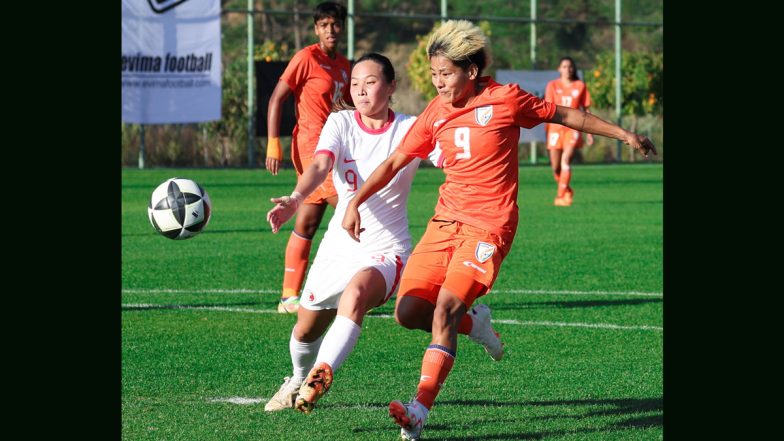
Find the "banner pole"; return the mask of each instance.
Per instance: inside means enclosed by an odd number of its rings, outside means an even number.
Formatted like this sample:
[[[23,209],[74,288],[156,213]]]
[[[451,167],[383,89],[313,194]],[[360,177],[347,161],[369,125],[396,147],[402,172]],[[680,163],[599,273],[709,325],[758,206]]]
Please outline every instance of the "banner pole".
[[[348,15],[347,50],[347,57],[349,61],[353,62],[354,58],[355,34],[354,7],[354,0],[348,0],[347,11]]]
[[[253,0],[248,0],[247,5],[248,10],[247,23],[248,23],[247,30],[247,87],[248,119],[247,129],[248,137],[248,167],[253,168],[255,164],[255,140],[253,128],[255,115],[254,108],[254,86],[253,88],[254,77],[254,21]]]
[[[138,169],[144,169],[144,164],[145,142],[145,128],[144,124],[140,124],[140,148],[138,158]]]
[[[622,57],[621,22],[622,18],[621,9],[621,0],[616,0],[615,3],[615,87],[615,101],[616,121],[618,126],[622,126],[622,71],[621,67]],[[621,163],[622,157],[622,144],[620,140],[616,140],[616,161]]]
[[[530,6],[531,25],[530,44],[531,45],[530,54],[532,69],[536,70],[536,38],[537,2],[536,0],[532,0]],[[537,162],[537,143],[535,139],[530,142],[530,161],[534,166]]]

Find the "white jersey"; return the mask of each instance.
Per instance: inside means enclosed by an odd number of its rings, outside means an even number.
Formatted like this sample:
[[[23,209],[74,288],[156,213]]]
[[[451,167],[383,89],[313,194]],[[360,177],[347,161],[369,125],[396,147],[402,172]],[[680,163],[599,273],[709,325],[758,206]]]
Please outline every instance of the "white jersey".
[[[333,160],[332,176],[339,200],[307,277],[300,302],[300,306],[310,310],[337,309],[343,291],[355,274],[363,268],[374,268],[385,278],[386,286],[385,303],[397,289],[401,274],[412,248],[407,219],[407,201],[413,178],[420,161],[417,157],[397,174],[388,185],[366,200],[359,208],[362,224],[361,242],[355,242],[341,226],[349,202],[373,171],[391,155],[414,122],[417,117],[389,112],[389,122],[379,130],[370,129],[362,123],[358,111],[346,110],[330,114],[322,130],[315,154],[329,154]],[[433,164],[439,165],[440,148],[429,156]]]
[[[416,117],[389,111],[390,122],[380,129],[370,129],[361,122],[359,111],[346,110],[330,114],[322,131],[314,154],[329,154],[333,160],[332,176],[339,200],[320,247],[326,244],[351,254],[384,252],[409,253],[411,248],[411,238],[408,230],[407,201],[413,178],[420,162],[417,157],[403,169],[383,188],[360,205],[359,212],[364,230],[361,234],[360,242],[354,241],[342,227],[342,221],[348,204],[373,171],[391,155],[414,122]]]

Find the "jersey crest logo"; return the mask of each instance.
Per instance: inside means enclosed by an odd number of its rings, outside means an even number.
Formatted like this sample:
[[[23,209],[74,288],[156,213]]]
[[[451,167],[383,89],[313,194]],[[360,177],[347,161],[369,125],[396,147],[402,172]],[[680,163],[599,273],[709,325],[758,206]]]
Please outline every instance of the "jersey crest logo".
[[[486,126],[492,117],[493,115],[493,108],[492,104],[487,106],[484,106],[476,108],[475,113],[475,119],[478,124],[482,126]]]
[[[571,95],[576,98],[579,94],[579,90],[574,89],[571,91]]]
[[[348,79],[348,78],[347,74],[345,70],[341,70],[341,74],[343,79],[343,82],[346,83]]]
[[[490,259],[494,253],[496,247],[492,244],[479,241],[476,247],[475,252],[475,256],[477,260],[481,263],[483,263]]]

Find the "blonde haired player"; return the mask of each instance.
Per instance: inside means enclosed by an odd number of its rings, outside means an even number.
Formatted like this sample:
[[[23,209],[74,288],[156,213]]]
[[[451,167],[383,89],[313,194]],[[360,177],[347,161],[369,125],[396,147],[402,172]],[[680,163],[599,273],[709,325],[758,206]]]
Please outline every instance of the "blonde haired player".
[[[394,69],[389,60],[380,54],[370,53],[360,58],[352,69],[350,90],[356,110],[343,110],[329,115],[320,136],[313,162],[301,177],[292,195],[271,199],[277,205],[266,215],[274,233],[292,216],[303,201],[324,179],[330,170],[339,196],[336,210],[320,245],[304,287],[297,319],[289,343],[293,371],[265,407],[266,412],[293,408],[309,414],[317,402],[330,388],[334,373],[354,348],[360,333],[363,318],[369,309],[382,305],[393,295],[399,284],[400,276],[412,248],[408,226],[406,202],[419,161],[414,161],[399,171],[391,182],[369,199],[362,209],[368,240],[361,243],[354,241],[341,229],[342,213],[370,173],[391,154],[416,119],[412,116],[394,113],[388,106],[396,85]],[[430,159],[436,162],[438,152],[434,152]]]
[[[454,363],[457,346],[457,334],[467,332],[474,339],[481,342],[494,360],[503,357],[503,347],[490,326],[490,309],[485,305],[473,306],[476,299],[488,293],[512,244],[518,224],[518,144],[520,127],[531,128],[542,122],[553,122],[586,132],[616,138],[647,154],[656,152],[649,138],[632,133],[585,112],[545,102],[514,85],[502,85],[480,74],[490,61],[486,38],[478,27],[467,21],[447,21],[434,32],[427,45],[432,81],[438,93],[419,117],[394,153],[375,170],[349,203],[342,224],[352,238],[359,241],[363,223],[362,205],[415,158],[425,158],[437,145],[442,151],[442,164],[446,179],[440,190],[434,216],[413,252],[403,273],[395,310],[396,320],[404,327],[431,331],[432,339],[423,357],[420,379],[414,398],[406,403],[396,400],[389,404],[389,414],[400,427],[402,439],[418,439],[433,404]]]

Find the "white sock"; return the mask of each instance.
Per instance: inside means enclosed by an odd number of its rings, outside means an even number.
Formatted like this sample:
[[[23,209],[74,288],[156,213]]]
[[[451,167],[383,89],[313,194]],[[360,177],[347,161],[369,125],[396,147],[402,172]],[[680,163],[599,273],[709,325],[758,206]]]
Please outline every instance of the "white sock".
[[[361,330],[360,326],[350,319],[344,316],[337,315],[329,330],[324,337],[324,341],[316,359],[317,363],[325,362],[329,364],[333,371],[337,370],[354,348],[359,337]]]
[[[292,380],[301,383],[313,367],[316,356],[319,352],[323,340],[323,336],[312,342],[301,342],[296,339],[292,330],[289,347],[291,359],[293,366]]]

